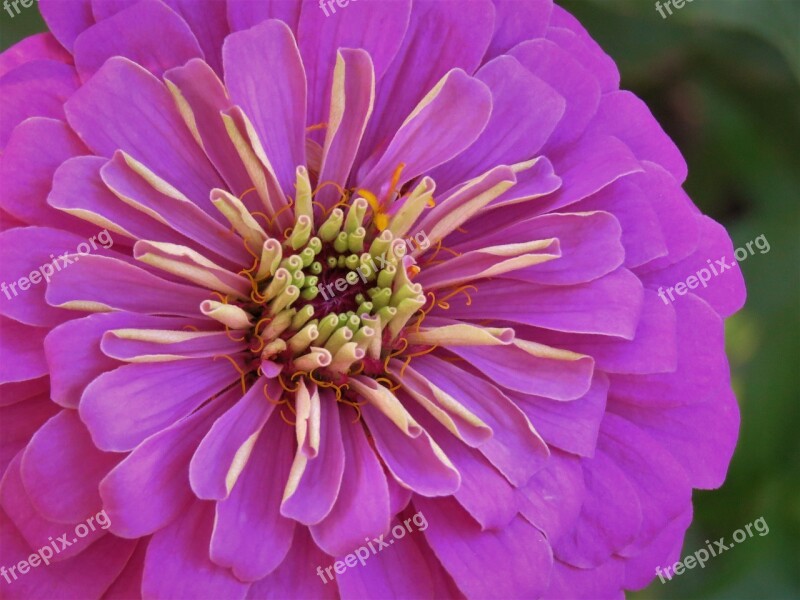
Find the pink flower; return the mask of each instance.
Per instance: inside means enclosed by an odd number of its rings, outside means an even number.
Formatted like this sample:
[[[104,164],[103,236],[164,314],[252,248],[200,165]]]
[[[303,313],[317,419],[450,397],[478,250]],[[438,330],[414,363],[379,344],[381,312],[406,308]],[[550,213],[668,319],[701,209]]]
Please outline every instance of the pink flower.
[[[691,518],[691,489],[720,486],[735,444],[739,419],[723,347],[723,319],[743,305],[745,288],[737,270],[666,305],[656,293],[733,248],[724,229],[700,213],[681,189],[687,165],[639,99],[620,89],[617,68],[570,15],[548,1],[388,2],[315,3],[227,1],[104,2],[40,0],[51,33],[27,39],[0,56],[3,232],[0,236],[2,347],[2,565],[13,566],[95,515],[106,514],[111,524],[58,549],[50,564],[18,569],[0,581],[5,597],[283,598],[288,597],[510,598],[605,597],[646,586],[658,566],[673,563]],[[358,563],[347,556],[391,534]]]

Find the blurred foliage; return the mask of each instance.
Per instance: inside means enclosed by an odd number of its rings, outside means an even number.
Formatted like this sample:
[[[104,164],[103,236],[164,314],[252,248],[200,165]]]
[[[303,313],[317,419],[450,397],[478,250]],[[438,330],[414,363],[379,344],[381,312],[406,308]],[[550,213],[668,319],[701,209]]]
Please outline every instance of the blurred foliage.
[[[772,247],[767,255],[755,254],[741,264],[748,286],[748,300],[744,309],[728,322],[728,342],[733,380],[742,410],[741,436],[726,483],[720,490],[695,492],[695,519],[684,542],[684,556],[723,536],[730,540],[734,531],[763,516],[770,527],[769,535],[753,538],[664,585],[657,581],[633,598],[800,598],[800,325],[800,89],[800,0],[693,0],[663,19],[650,0],[562,0],[562,5],[572,12],[619,65],[623,87],[644,98],[663,127],[683,151],[690,168],[686,189],[703,211],[726,225],[738,247],[764,233]],[[45,28],[35,6],[12,18],[0,11],[0,49]]]
[[[728,322],[728,348],[734,385],[741,405],[742,419],[740,439],[726,482],[720,490],[695,492],[695,519],[686,537],[682,557],[704,547],[707,539],[731,538],[733,532],[763,515],[771,531],[764,537],[756,536],[709,561],[703,570],[695,568],[664,584],[658,580],[633,598],[800,598],[800,379],[800,164],[800,2],[793,0],[694,0],[662,19],[651,0],[563,0],[562,5],[573,13],[619,65],[623,87],[644,98],[661,124],[682,150],[690,167],[685,188],[700,208],[726,226],[738,247],[764,233],[770,244],[770,253],[755,255],[740,263],[749,289],[746,307]]]

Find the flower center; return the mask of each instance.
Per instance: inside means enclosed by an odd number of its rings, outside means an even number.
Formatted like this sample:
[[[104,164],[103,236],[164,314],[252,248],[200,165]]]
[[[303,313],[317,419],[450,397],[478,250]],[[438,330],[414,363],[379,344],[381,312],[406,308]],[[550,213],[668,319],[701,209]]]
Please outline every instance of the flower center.
[[[281,373],[290,378],[297,373],[314,374],[320,379],[340,384],[353,372],[376,376],[384,374],[386,358],[403,342],[398,336],[405,325],[427,302],[421,286],[410,281],[419,268],[410,253],[416,249],[415,242],[396,238],[389,228],[379,232],[373,223],[365,224],[369,203],[363,198],[356,198],[344,211],[338,207],[328,211],[316,223],[313,211],[296,215],[295,224],[283,232],[283,242],[267,237],[259,254],[251,252],[255,259],[253,266],[241,272],[250,279],[252,285],[251,302],[239,306],[251,316],[250,347],[264,373]]]

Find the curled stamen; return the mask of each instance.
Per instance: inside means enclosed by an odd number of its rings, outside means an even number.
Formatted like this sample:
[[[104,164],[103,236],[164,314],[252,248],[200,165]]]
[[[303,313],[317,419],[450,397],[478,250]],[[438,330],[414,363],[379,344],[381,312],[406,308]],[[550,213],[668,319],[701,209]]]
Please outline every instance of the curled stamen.
[[[220,292],[216,291],[210,291],[211,294],[217,296],[222,304],[228,304],[229,302],[229,298],[227,295],[223,296]]]
[[[439,345],[434,345],[429,348],[423,351],[422,351],[408,355],[404,358],[406,359],[399,373],[399,377],[402,378],[404,375],[406,369],[410,363],[412,359],[416,357],[423,356],[435,350]]]
[[[441,249],[442,243],[442,239],[438,240],[435,248],[433,252],[426,262],[422,264],[424,265],[422,266],[426,266],[435,259]]]
[[[287,210],[293,207],[294,203],[294,200],[290,199],[290,201],[279,210],[275,214],[269,222],[269,226],[271,230],[273,225],[280,215]]]
[[[241,342],[246,340],[246,335],[239,339],[236,338],[231,335],[229,326],[225,324],[225,332],[227,337],[233,341],[237,342]]]
[[[365,365],[363,361],[362,361],[358,363],[358,370],[351,373],[351,376],[355,376],[359,375],[364,371]]]
[[[242,387],[242,391],[244,395],[247,391],[246,386],[246,373],[236,362],[231,356],[227,355],[215,355],[212,360],[215,360],[219,358],[224,358],[229,360],[240,376],[240,380]]]
[[[309,126],[306,129],[307,132],[326,128],[329,124],[326,122],[322,122],[317,124]]]
[[[284,398],[278,401],[277,401],[270,397],[267,391],[267,384],[265,383],[262,390],[265,397],[268,402],[277,406],[286,403],[288,403],[288,399]],[[259,373],[261,368],[259,367]]]
[[[263,218],[268,228],[271,227],[271,221],[269,217],[264,213],[260,211],[251,211],[251,215],[255,217],[255,216],[259,216]]]
[[[184,325],[183,328],[185,330],[190,330],[198,332],[201,331],[196,326],[190,325]]]
[[[388,354],[384,362],[384,371],[388,371],[388,364],[391,359],[405,351],[408,347],[408,342],[406,338],[401,338],[400,341],[404,344],[403,348],[392,353]]]
[[[426,293],[430,299],[431,304],[427,311],[425,310],[420,310],[421,314],[416,323],[416,332],[419,333],[420,329],[422,323],[428,315],[433,309],[436,304],[436,297],[434,292],[430,291]]]
[[[469,288],[473,288],[477,293],[478,289],[475,285],[468,284],[459,287],[449,294],[442,298],[438,300],[437,304],[443,309],[448,310],[450,305],[446,301],[459,293],[463,293],[467,298],[466,306],[470,306],[472,302],[472,299],[470,295],[466,290]]]
[[[299,376],[308,376],[309,374],[308,372],[302,371],[297,371],[290,376],[290,380],[293,381]]]
[[[267,316],[262,318],[255,324],[254,331],[255,335],[260,335],[259,328],[263,322],[268,324],[272,319],[272,317]]]
[[[243,200],[244,197],[248,194],[254,191],[256,191],[257,188],[256,187],[252,187],[250,188],[244,192],[239,196],[239,200]]]
[[[386,387],[393,392],[400,388],[401,386],[400,384],[393,381],[385,377],[379,377],[374,380],[378,383],[383,382],[387,383]]]
[[[295,426],[296,422],[291,421],[287,419],[283,412],[283,408],[281,408],[279,412],[280,416],[284,421],[286,423],[290,426]],[[288,403],[287,406],[291,406]]]
[[[256,354],[260,354],[266,344],[266,340],[264,339],[259,336],[256,338],[259,342],[259,344],[257,348],[252,348],[251,346],[251,351]]]
[[[462,227],[457,227],[456,230],[457,231],[464,234],[468,234],[468,230]]]
[[[398,166],[393,173],[389,189],[384,202],[384,206],[391,200],[399,182],[402,172],[406,165],[406,164],[401,162]]]
[[[300,385],[299,381],[295,388],[291,388],[287,387],[283,380],[283,375],[282,373],[278,375],[278,381],[281,386],[284,390],[285,391],[289,393],[294,393],[299,389],[301,384]]]

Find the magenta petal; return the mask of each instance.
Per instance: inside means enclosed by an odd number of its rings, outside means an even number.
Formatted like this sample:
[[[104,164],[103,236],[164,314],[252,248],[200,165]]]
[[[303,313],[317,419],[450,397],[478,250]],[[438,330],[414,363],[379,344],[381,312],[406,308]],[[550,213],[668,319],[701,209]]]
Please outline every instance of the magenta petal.
[[[614,552],[620,551],[635,539],[642,522],[642,508],[636,490],[620,467],[604,453],[599,452],[592,460],[583,459],[584,477],[586,491],[578,519],[568,531],[560,536],[555,548],[557,557],[572,565],[585,568],[594,567],[608,560]]]
[[[589,391],[581,398],[567,402],[555,401],[551,399],[516,393],[508,393],[518,406],[528,417],[547,444],[580,456],[593,456],[600,427],[606,408],[606,401],[609,385],[607,376],[602,373],[596,373]]]
[[[327,567],[333,563],[333,557],[322,552],[314,542],[306,527],[295,527],[293,540],[288,554],[279,567],[264,578],[253,583],[246,598],[253,600],[286,600],[287,589],[297,598],[314,598],[320,600],[337,600],[339,596],[336,583],[329,580],[324,582],[314,575],[315,569]]]
[[[233,106],[222,83],[208,64],[200,60],[195,59],[182,66],[171,69],[164,74],[165,80],[174,85],[191,110],[195,125],[208,157],[228,184],[230,191],[238,197],[242,196],[252,185],[250,178],[227,131],[219,113]]]
[[[52,306],[82,307],[88,305],[95,309],[108,310],[113,309],[149,314],[182,315],[191,317],[200,316],[199,305],[208,298],[208,292],[195,287],[165,280],[138,267],[114,258],[89,255],[83,257],[53,278],[47,289],[47,302]],[[53,311],[57,309],[48,307]]]
[[[664,304],[652,290],[645,290],[641,316],[633,340],[624,340],[612,337],[595,335],[580,335],[520,327],[517,331],[518,336],[539,340],[553,346],[592,356],[595,360],[597,369],[607,373],[640,374],[673,372],[677,365],[679,351],[675,312],[673,308]]]
[[[99,487],[104,506],[111,520],[113,533],[119,536],[133,538],[150,534],[173,522],[194,497],[189,482],[189,462],[197,446],[212,424],[237,396],[237,391],[233,390],[216,399],[186,418],[150,437],[133,451],[102,480]]]
[[[0,407],[0,473],[4,473],[12,460],[20,451],[24,449],[31,437],[40,427],[59,411],[59,407],[49,400],[46,393],[8,405]],[[7,393],[4,388],[3,394]]]
[[[0,315],[0,383],[8,383],[19,382],[36,379],[48,374],[48,367],[42,346],[47,330],[43,328],[28,326]]]
[[[461,485],[453,494],[458,501],[484,529],[503,528],[515,517],[518,511],[518,503],[513,487],[500,473],[478,450],[471,448],[456,438],[423,409],[414,407],[412,403],[408,408],[411,413],[441,447],[461,475]]]
[[[101,506],[101,499],[97,489],[101,480],[122,458],[118,455],[101,452],[93,445],[87,430],[74,410],[63,410],[49,421],[34,435],[23,454],[20,473],[33,505],[46,518],[64,523],[78,522],[97,512]]]
[[[24,486],[20,473],[21,452],[11,462],[0,483],[0,504],[29,545],[32,551],[48,544],[52,540],[67,533],[67,545],[59,544],[60,552],[53,556],[53,562],[61,562],[81,553],[106,534],[109,529],[96,526],[93,530],[86,526],[86,534],[79,539],[73,528],[88,515],[67,524],[48,520],[36,511],[30,500],[30,496]],[[90,514],[94,517],[94,512],[98,512],[101,506],[97,505]]]
[[[512,48],[523,41],[543,37],[547,30],[553,8],[553,0],[529,0],[525,2],[519,2],[515,0],[494,0],[496,15],[494,33],[484,60],[486,62],[495,57],[506,53]]]
[[[53,401],[66,408],[77,408],[84,390],[94,379],[104,372],[122,365],[119,361],[110,358],[100,350],[100,341],[107,330],[123,328],[160,328],[168,326],[181,327],[182,323],[197,325],[194,320],[151,316],[125,312],[96,313],[84,318],[68,321],[51,330],[44,341],[44,350],[47,356],[51,381],[50,393]]]
[[[452,10],[453,4],[438,2],[413,2],[409,23],[402,43],[389,68],[380,80],[377,91],[374,115],[365,135],[365,143],[357,161],[357,168],[374,150],[382,151],[406,118],[427,93],[452,69],[461,69],[470,74],[476,70],[490,41],[495,9],[490,1],[481,0],[470,3],[470,10]]]
[[[445,75],[431,94],[418,104],[403,123],[381,157],[368,173],[361,175],[359,185],[375,193],[388,185],[399,163],[405,163],[400,184],[408,181],[456,156],[474,143],[488,122],[491,111],[491,94],[488,87],[478,79],[471,77],[461,70],[452,70]],[[420,146],[418,134],[422,131],[426,132],[428,142]]]
[[[345,555],[364,543],[364,537],[376,536],[388,531],[390,525],[389,498],[385,475],[375,454],[370,446],[361,423],[353,423],[349,415],[341,419],[341,431],[345,452],[345,468],[337,502],[324,520],[310,528],[314,541],[327,553],[333,555]]]
[[[142,596],[149,598],[224,598],[232,600],[245,598],[249,585],[239,581],[227,570],[213,564],[208,556],[208,549],[214,517],[212,502],[193,501],[182,514],[169,525],[153,535],[147,549],[141,587]]]
[[[589,389],[594,371],[594,360],[589,356],[570,355],[550,357],[549,353],[559,353],[556,349],[536,346],[541,355],[533,355],[513,343],[506,346],[466,346],[450,348],[450,351],[464,359],[497,384],[514,391],[566,401],[577,399],[584,395]],[[525,340],[519,340],[518,344],[524,344]]]
[[[87,29],[75,40],[74,51],[76,68],[84,81],[88,80],[103,64],[109,57],[120,56],[132,60],[160,77],[166,69],[183,64],[191,58],[202,57],[203,53],[194,35],[184,20],[163,3],[150,0],[145,0],[125,9]]]
[[[336,90],[328,117],[329,121],[325,138],[319,180],[321,182],[331,181],[344,187],[346,185],[369,118],[373,108],[375,84],[375,72],[371,57],[364,50],[341,49],[337,57],[337,63],[343,71],[341,90]],[[338,202],[339,196],[333,187],[324,187],[315,198],[327,207]]]
[[[531,475],[545,464],[549,453],[547,447],[523,412],[496,387],[483,378],[460,369],[430,354],[414,360],[414,369],[456,399],[491,428],[493,436],[477,448],[515,485],[524,485]]]
[[[38,270],[45,264],[44,272],[55,271],[55,275],[48,273],[52,284],[69,270],[57,271],[55,267],[62,268],[63,261],[57,258],[63,254],[75,252],[78,245],[87,241],[79,236],[65,231],[43,227],[28,227],[11,229],[0,233],[0,281],[8,282],[7,289],[0,298],[0,314],[26,324],[40,326],[53,326],[74,315],[50,306],[45,300],[45,294],[48,286],[43,278],[43,272]],[[39,271],[38,282],[34,284],[30,278],[31,273]],[[28,284],[19,283],[21,278],[27,279]],[[22,285],[28,288],[23,290]],[[49,263],[51,268],[47,269]]]
[[[0,113],[0,147],[4,147],[8,141],[14,128],[24,120],[31,117],[47,117],[57,119],[64,119],[64,103],[74,93],[78,86],[78,77],[73,66],[53,60],[36,60],[21,65],[5,74],[0,80],[0,92],[3,98],[3,109]]]
[[[303,65],[293,34],[287,25],[279,21],[270,20],[248,30],[234,33],[228,36],[223,47],[223,59],[225,67],[225,82],[234,103],[240,105],[251,121],[255,129],[279,184],[284,193],[293,195],[297,167],[305,164],[306,77]],[[275,88],[280,89],[282,93],[274,93]]]
[[[400,520],[393,520],[393,529],[398,535],[386,536],[388,542],[393,545],[365,558],[363,564],[357,563],[355,567],[347,569],[343,575],[337,575],[337,581],[342,598],[438,598],[433,571],[441,568],[435,560],[431,562],[419,547],[424,544],[421,531],[416,529],[415,523],[408,519],[409,532]],[[340,556],[338,560],[346,560],[346,557]]]
[[[346,6],[346,11],[341,16],[337,14],[337,3],[323,5],[310,2],[302,3],[297,38],[309,82],[309,98],[308,113],[309,125],[326,121],[330,99],[333,71],[337,53],[342,49],[364,49],[374,62],[376,80],[382,77],[403,41],[411,10],[411,2],[407,0],[394,0],[390,2],[353,2]]]
[[[125,565],[123,570],[106,591],[103,596],[103,600],[129,600],[132,598],[138,598],[141,594],[141,581],[148,542],[148,539],[137,540],[135,550]]]
[[[63,2],[63,0],[40,0],[39,8],[48,28],[63,46],[72,53],[74,42],[80,33],[91,26],[95,21],[92,12],[91,0],[76,0],[69,2]]]
[[[95,227],[56,210],[46,203],[56,169],[66,160],[75,156],[88,153],[87,149],[63,121],[34,117],[20,124],[14,131],[0,161],[0,178],[4,183],[0,203],[5,211],[26,223],[51,226],[76,233],[95,232]]]
[[[547,465],[535,474],[527,484],[519,490],[519,511],[525,518],[544,532],[551,544],[556,544],[558,540],[575,526],[584,498],[584,477],[580,459],[573,455],[554,450]]]
[[[536,598],[546,589],[550,576],[553,558],[550,546],[542,533],[519,516],[503,529],[483,531],[454,500],[416,498],[415,505],[424,515],[429,524],[425,532],[426,539],[445,568],[452,576],[457,586],[467,597],[488,598]]]
[[[566,51],[550,40],[540,39],[521,42],[508,53],[517,59],[535,75],[553,87],[566,101],[566,109],[564,115],[547,144],[548,149],[565,147],[567,143],[574,141],[584,131],[597,110],[600,98],[600,86],[591,73]]]
[[[446,457],[427,432],[423,430],[415,438],[405,434],[378,409],[367,403],[362,409],[362,413],[371,434],[377,450],[390,472],[399,483],[424,496],[444,496],[452,494],[459,488],[461,480],[458,472]]]
[[[290,496],[284,498],[281,504],[281,514],[307,525],[317,524],[326,517],[334,506],[340,491],[345,465],[345,454],[342,439],[339,410],[332,392],[323,390],[320,393],[320,446],[317,455],[306,463],[303,474],[294,491]]]
[[[213,212],[208,197],[210,189],[224,185],[185,125],[165,85],[144,68],[122,57],[112,57],[69,99],[64,108],[70,125],[87,145],[100,156],[110,157],[119,149],[153,170],[155,174],[171,184],[195,202]],[[140,134],[146,130],[146,137]]]
[[[474,320],[485,319],[498,319],[561,331],[580,333],[609,335],[629,339],[634,338],[643,301],[644,291],[640,280],[626,269],[619,269],[612,273],[589,283],[572,286],[543,286],[508,280],[496,280],[481,282],[477,291],[471,292],[472,304],[467,306],[467,300],[462,294],[447,300],[451,307],[445,312],[440,312],[435,308],[432,314],[449,318]]]
[[[73,600],[77,598],[99,598],[122,571],[137,546],[137,541],[121,539],[110,535],[106,535],[77,556],[69,560],[32,569],[23,576],[11,580],[11,586],[4,580],[0,585],[4,598],[11,600],[28,600],[34,598],[53,600]],[[5,514],[0,510],[0,534],[4,542],[0,546],[0,565],[14,565],[33,552]]]
[[[660,287],[671,288],[680,282],[685,285],[689,277],[694,277],[694,287],[688,287],[691,293],[701,298],[709,304],[723,317],[729,317],[743,307],[746,297],[746,293],[743,276],[738,262],[735,258],[733,246],[729,236],[723,227],[706,216],[699,218],[699,243],[694,253],[682,260],[663,269],[649,273],[642,278],[645,284],[654,289],[658,288],[663,297],[667,297]],[[705,270],[709,282],[701,284],[698,280],[698,272]],[[673,297],[679,302],[683,299],[676,293]],[[720,265],[719,261],[723,262],[725,266]]]
[[[200,499],[222,500],[228,497],[232,483],[227,482],[238,452],[250,442],[253,436],[260,436],[264,425],[275,408],[275,404],[265,401],[265,394],[269,393],[271,397],[278,397],[281,392],[276,380],[268,381],[264,378],[259,378],[241,399],[216,421],[198,447],[191,460],[189,475],[193,491]],[[263,389],[265,385],[275,388],[265,393]]]
[[[679,150],[657,122],[644,102],[630,92],[622,90],[607,94],[602,97],[596,118],[590,129],[615,136],[627,144],[634,152],[638,158],[659,164],[671,173],[679,183],[683,183],[687,175],[687,165]]]
[[[486,170],[486,165],[513,164],[533,158],[545,143],[564,113],[565,105],[564,99],[551,87],[525,69],[517,60],[509,56],[502,56],[483,66],[476,74],[476,78],[488,86],[492,94],[492,112],[486,127],[474,144],[466,151],[453,160],[430,174],[440,189],[445,189],[479,175]]]
[[[227,18],[232,32],[250,28],[268,19],[278,19],[284,21],[296,33],[297,26],[301,10],[302,3],[291,0],[270,0],[263,2],[254,2],[250,0],[227,0]]]
[[[227,360],[201,359],[189,359],[171,362],[147,363],[126,365],[100,375],[84,391],[79,407],[81,418],[86,424],[96,445],[105,451],[120,452],[133,450],[149,436],[162,430],[190,414],[207,400],[228,387],[238,379],[238,374]]]
[[[622,469],[634,487],[642,508],[642,523],[635,543],[620,552],[626,556],[636,555],[640,549],[646,545],[690,504],[692,491],[686,472],[661,443],[635,424],[614,414],[608,414],[604,420],[598,442],[598,454],[605,453]]]
[[[713,489],[719,487],[724,481],[738,437],[740,420],[739,407],[731,389],[724,393],[712,396],[705,402],[667,409],[650,409],[614,402],[609,409],[627,418],[652,435],[654,439],[662,441],[667,449],[679,462],[690,478],[693,488]]]
[[[628,147],[618,139],[611,136],[592,135],[583,137],[562,153],[551,157],[556,174],[562,179],[560,188],[537,205],[536,210],[540,214],[568,206],[593,194],[625,176],[643,172],[643,167]]]
[[[238,579],[250,582],[261,579],[278,567],[289,550],[292,540],[295,521],[282,516],[279,511],[284,485],[289,475],[295,443],[292,429],[274,412],[255,444],[248,462],[228,498],[216,503],[216,513],[210,547],[210,559],[219,566],[230,568]]]
[[[542,598],[546,600],[562,600],[567,597],[579,600],[594,600],[601,598],[624,600],[625,596],[621,588],[624,575],[624,568],[622,562],[617,560],[611,560],[595,568],[587,569],[578,568],[556,559],[553,570],[549,588]]]
[[[9,47],[0,54],[0,78],[11,70],[23,64],[37,60],[52,60],[65,63],[70,63],[72,59],[70,54],[60,45],[50,32],[33,34],[23,39]]]

